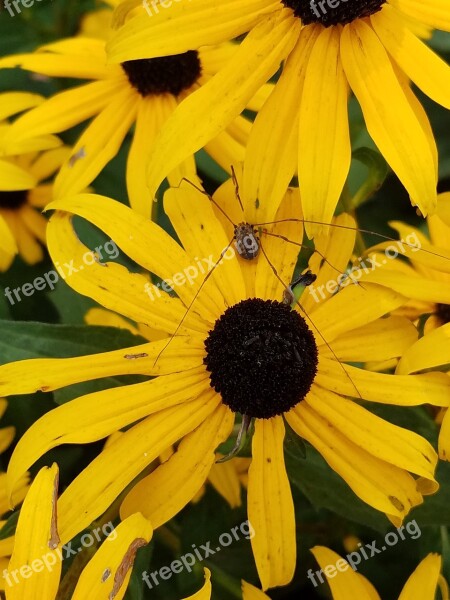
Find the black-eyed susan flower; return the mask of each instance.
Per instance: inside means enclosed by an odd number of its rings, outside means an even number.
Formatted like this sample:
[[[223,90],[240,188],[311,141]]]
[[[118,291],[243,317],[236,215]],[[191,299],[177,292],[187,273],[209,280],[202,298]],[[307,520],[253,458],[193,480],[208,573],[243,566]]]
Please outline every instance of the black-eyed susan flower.
[[[57,507],[58,481],[58,468],[56,464],[49,468],[44,467],[38,474],[32,484],[21,509],[14,538],[14,549],[7,568],[2,572],[7,600],[55,600],[58,593],[62,564],[65,556],[58,532]],[[72,596],[73,600],[109,600],[113,598],[123,598],[126,590],[137,550],[148,543],[153,533],[150,523],[141,515],[135,514],[123,522],[109,535],[81,573]]]
[[[45,233],[47,221],[37,209],[42,209],[53,198],[53,185],[47,181],[58,169],[71,152],[66,146],[40,152],[31,152],[15,156],[5,156],[0,159],[0,271],[6,271],[11,264],[17,251],[26,263],[34,264],[42,260],[44,256],[43,246],[46,242]]]
[[[373,585],[362,575],[354,571],[345,559],[341,558],[337,553],[323,546],[316,546],[311,551],[314,555],[321,568],[320,574],[321,580],[314,579],[317,585],[326,579],[330,587],[333,600],[347,600],[354,598],[360,600],[381,600],[379,595]],[[441,574],[442,562],[441,555],[430,553],[422,560],[406,582],[397,600],[434,600],[439,589],[443,600],[448,600],[449,592],[447,583]]]
[[[354,274],[359,278],[390,287],[408,298],[408,302],[395,312],[416,321],[423,315],[428,317],[424,325],[426,332],[450,321],[450,192],[439,194],[438,206],[435,214],[427,218],[428,236],[409,224],[396,221],[390,222],[390,226],[396,230],[400,240],[384,242],[368,249],[366,253],[372,268]]]
[[[56,136],[48,135],[31,138],[24,140],[18,140],[8,135],[10,118],[13,116],[35,107],[43,103],[45,98],[37,94],[25,92],[5,92],[0,94],[0,158],[4,156],[18,155],[29,152],[51,149],[60,146],[61,142]]]
[[[208,475],[208,481],[212,486],[228,503],[231,509],[241,505],[241,485],[246,487],[248,471],[250,460],[246,458],[236,458],[236,460],[219,463],[215,463],[212,467]],[[150,328],[141,323],[135,325],[130,322],[119,315],[103,309],[97,308],[91,308],[85,316],[85,320],[88,324],[100,326],[110,326],[125,329],[136,335],[140,335],[150,341],[154,341],[168,338],[168,333],[159,331]],[[163,463],[170,458],[174,451],[172,447],[167,449],[160,455],[159,459]],[[205,491],[204,485],[192,499],[193,502],[199,502]]]
[[[78,37],[59,41],[42,47],[32,54],[13,55],[0,59],[0,68],[19,66],[24,69],[50,76],[77,78],[91,80],[79,86],[59,93],[18,119],[10,130],[9,138],[16,141],[66,130],[92,117],[91,121],[78,140],[70,157],[64,162],[55,181],[55,195],[60,196],[76,193],[85,189],[117,153],[128,132],[134,127],[133,139],[127,161],[127,184],[131,207],[147,216],[152,212],[153,200],[145,181],[145,175],[149,152],[157,133],[182,100],[207,83],[216,72],[229,62],[238,47],[229,43],[147,60],[125,61],[121,65],[107,64],[104,40]],[[251,122],[241,115],[229,121],[223,131],[205,146],[206,151],[227,171],[238,160],[242,160]],[[169,174],[174,186],[185,176],[197,182],[194,158],[191,154]],[[249,102],[249,108],[256,110],[261,106],[262,98],[267,96],[267,90]]]
[[[6,473],[0,470],[0,529],[6,524],[5,520],[10,510],[10,505],[7,492]],[[12,552],[14,540],[14,536],[9,536],[0,540],[0,575],[7,566]],[[15,428],[11,426],[0,428],[0,454],[4,452],[10,445],[15,435]],[[18,498],[20,504],[26,495],[29,488],[29,475],[27,472],[22,479],[18,482],[15,493]],[[7,401],[0,397],[0,418],[2,417],[7,407]],[[4,580],[0,577],[0,590],[4,590]]]
[[[131,259],[165,283],[150,289],[148,278],[111,262],[104,266],[96,263],[66,279],[74,289],[127,318],[169,334],[171,338],[97,355],[69,359],[21,361],[0,367],[0,393],[4,395],[44,391],[113,374],[137,373],[155,377],[150,381],[89,394],[50,411],[31,426],[18,443],[9,464],[9,487],[30,465],[51,448],[66,443],[89,443],[128,428],[99,454],[63,492],[58,505],[61,540],[67,541],[98,517],[137,476],[168,447],[179,442],[176,452],[163,464],[131,487],[122,504],[121,517],[140,512],[157,527],[171,518],[190,501],[204,483],[216,458],[215,449],[230,436],[237,412],[255,420],[248,484],[248,516],[255,533],[251,542],[263,589],[290,582],[296,563],[294,507],[283,459],[284,416],[294,431],[314,445],[361,499],[389,516],[397,524],[437,486],[433,475],[437,457],[429,443],[417,434],[388,423],[347,397],[407,406],[429,403],[448,407],[450,381],[435,374],[402,377],[368,372],[341,362],[372,360],[402,353],[404,334],[410,340],[410,323],[392,340],[381,317],[404,302],[404,296],[374,284],[352,285],[303,313],[282,301],[297,261],[298,246],[265,234],[261,254],[254,260],[243,260],[233,249],[232,238],[218,219],[207,196],[188,185],[166,192],[164,206],[182,246],[154,223],[120,204],[102,196],[80,195],[53,203],[50,208],[62,210],[53,216],[48,227],[48,243],[53,260],[79,262],[86,249],[74,234],[69,213],[80,215],[106,232]],[[331,262],[338,270],[347,264],[353,245],[348,230],[335,228],[319,278],[325,276]],[[277,233],[299,243],[302,233],[297,223],[285,222],[267,228],[267,234]],[[281,205],[278,220],[298,215],[299,200],[294,189]],[[175,289],[178,297],[171,297],[165,290]],[[353,223],[344,215],[339,222]]]
[[[113,62],[166,55],[207,44],[223,42],[249,32],[233,59],[205,86],[182,103],[167,122],[150,156],[148,182],[154,192],[164,176],[187,156],[220,132],[234,115],[239,114],[252,94],[278,70],[281,61],[285,61],[282,73],[271,96],[259,114],[249,140],[242,192],[248,201],[255,204],[252,221],[257,222],[271,220],[297,166],[305,219],[330,222],[350,168],[351,152],[347,108],[349,90],[353,91],[361,106],[369,134],[424,215],[435,211],[437,172],[436,147],[426,114],[410,88],[408,78],[438,104],[450,108],[450,68],[414,34],[419,24],[450,31],[450,6],[442,0],[356,0],[329,3],[303,0],[231,0],[215,3],[208,0],[181,0],[149,17],[142,6],[139,14],[130,19],[109,42],[108,53]],[[316,225],[307,225],[310,234],[319,231]],[[135,6],[138,2],[123,2],[123,7]]]

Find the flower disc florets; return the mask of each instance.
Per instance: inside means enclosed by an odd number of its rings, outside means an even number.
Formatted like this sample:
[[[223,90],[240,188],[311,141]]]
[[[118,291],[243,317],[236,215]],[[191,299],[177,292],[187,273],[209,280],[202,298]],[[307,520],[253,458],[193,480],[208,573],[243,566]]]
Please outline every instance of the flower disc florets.
[[[443,325],[444,324],[450,323],[450,305],[446,304],[437,304],[437,306],[436,315]]]
[[[167,93],[177,96],[183,91],[189,89],[197,80],[201,74],[201,64],[197,51],[189,51],[182,54],[170,56],[146,59],[140,59],[123,62],[122,66],[132,86],[144,97],[152,94],[157,95]]]
[[[318,352],[313,334],[302,317],[288,305],[276,301],[256,299],[244,300],[226,310],[216,322],[205,342],[206,355],[204,362],[210,374],[210,384],[222,397],[223,402],[235,412],[257,418],[270,418],[288,411],[302,400],[309,391],[317,372]]]
[[[21,190],[19,191],[0,191],[0,208],[9,209],[13,210],[18,209],[26,203],[28,196],[28,190]]]
[[[369,16],[380,10],[386,0],[282,0],[283,4],[294,11],[295,16],[299,17],[305,26],[312,23],[319,23],[326,27],[340,24],[344,25],[357,19]]]

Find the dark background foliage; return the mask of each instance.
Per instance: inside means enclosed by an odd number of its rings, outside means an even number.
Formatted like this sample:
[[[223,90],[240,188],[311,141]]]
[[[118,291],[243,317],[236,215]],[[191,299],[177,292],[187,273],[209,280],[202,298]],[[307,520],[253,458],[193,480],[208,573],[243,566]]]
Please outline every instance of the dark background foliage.
[[[288,587],[270,592],[273,599],[301,598],[305,600],[330,597],[326,584],[315,589],[306,577],[307,570],[319,568],[308,549],[317,544],[327,545],[345,556],[352,536],[366,544],[376,540],[379,548],[390,526],[386,518],[361,502],[312,447],[305,445],[289,430],[285,445],[287,467],[295,500],[299,559],[295,578]],[[26,266],[18,257],[8,272],[0,275],[0,363],[35,357],[71,357],[114,349],[141,343],[141,339],[125,331],[102,327],[86,327],[83,323],[84,313],[96,303],[75,293],[61,280],[53,292],[39,292],[12,307],[4,295],[4,288],[20,286],[53,268],[48,256],[35,267]],[[211,541],[213,546],[220,535],[246,519],[245,506],[231,511],[221,497],[209,485],[200,503],[190,505],[171,522],[156,532],[151,544],[139,552],[126,600],[150,598],[172,600],[194,592],[203,578],[201,562],[195,565],[193,573],[176,575],[149,591],[140,577],[143,570],[154,571],[201,544]],[[394,600],[409,575],[421,559],[430,551],[444,553],[444,573],[450,580],[450,559],[448,533],[450,522],[450,464],[440,464],[438,475],[442,489],[413,512],[409,520],[416,519],[421,531],[420,538],[413,540],[408,538],[361,565],[361,572],[369,577],[385,600]],[[0,55],[34,50],[39,45],[77,33],[81,16],[96,7],[93,0],[39,0],[12,18],[0,1]],[[398,218],[423,227],[399,181],[389,172],[382,187],[356,209],[361,227],[395,236],[387,222]],[[1,425],[15,425],[18,438],[37,418],[57,405],[88,392],[139,381],[138,377],[119,377],[76,385],[52,394],[13,397]],[[239,581],[241,577],[258,584],[249,542],[242,539],[203,562],[212,569],[215,585],[214,598],[240,598]],[[60,464],[62,490],[99,451],[103,444],[90,444],[85,446],[64,446],[49,453],[32,468],[34,475],[42,465],[56,460]],[[450,114],[419,94],[430,116],[440,151],[440,191],[450,190]],[[404,411],[395,407],[370,405],[369,409],[396,423],[419,432],[436,445],[437,431],[432,414],[424,406]],[[16,69],[0,71],[0,91],[21,90],[34,91],[47,96],[78,83],[70,80],[39,78]],[[126,203],[125,164],[129,143],[127,139],[120,152],[93,184],[95,191]],[[378,184],[384,177],[385,166],[378,154],[365,151],[355,153],[348,185],[353,192],[368,175]],[[376,150],[368,135],[357,103],[352,99],[350,107],[353,147]],[[224,172],[201,151],[197,156],[200,172],[211,193],[224,178]],[[105,236],[93,227],[78,220],[80,237],[92,248],[106,240]],[[450,55],[450,36],[436,33],[430,43],[447,61]],[[15,511],[0,534],[3,538],[13,529],[17,516]],[[66,143],[73,143],[80,131],[80,127],[61,135]],[[138,268],[122,256],[118,258],[131,269]],[[5,469],[10,455],[9,451],[1,457]],[[74,566],[68,559],[64,565],[65,571]],[[160,222],[167,227],[167,220],[160,213]],[[369,171],[360,158],[371,164]]]

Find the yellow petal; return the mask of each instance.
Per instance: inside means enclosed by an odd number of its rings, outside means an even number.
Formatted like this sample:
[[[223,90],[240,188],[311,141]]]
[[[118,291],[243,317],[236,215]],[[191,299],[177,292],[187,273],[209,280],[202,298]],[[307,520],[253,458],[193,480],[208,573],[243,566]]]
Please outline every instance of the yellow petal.
[[[396,292],[386,288],[368,283],[358,285],[348,278],[341,285],[347,286],[325,302],[316,305],[317,309],[308,313],[305,318],[309,326],[315,328],[319,333],[316,337],[319,344],[325,344],[324,339],[330,343],[341,334],[368,324],[405,303],[405,298]],[[312,294],[319,302],[321,297],[319,288],[312,284],[305,293]],[[349,306],[353,307],[351,312]]]
[[[387,287],[402,295],[406,298],[439,303],[450,304],[450,282],[444,281],[434,280],[429,277],[413,276],[400,272],[396,269],[389,268],[390,265],[386,265],[386,268],[378,268],[362,274],[359,270],[353,273],[354,278],[361,275],[360,279],[365,287],[369,281],[376,284]]]
[[[188,504],[204,483],[216,458],[215,449],[230,436],[235,416],[225,405],[220,405],[199,427],[182,440],[176,452],[164,463],[157,468],[148,476],[135,485],[125,498],[121,506],[120,514],[122,519],[138,511],[151,521],[155,528],[165,523],[173,517]]]
[[[81,444],[99,440],[126,426],[163,409],[180,405],[188,403],[210,389],[206,376],[195,372],[158,378],[148,382],[105,390],[86,395],[64,404],[45,414],[32,425],[18,443],[8,464],[8,484],[10,492],[18,480],[37,459],[50,449],[65,443]]]
[[[416,481],[409,473],[374,456],[364,449],[357,446],[344,434],[335,429],[331,423],[321,417],[305,402],[301,402],[298,406],[290,411],[286,416],[287,421],[297,434],[313,445],[322,455],[331,468],[339,474],[354,492],[358,496],[366,503],[378,510],[387,513],[395,522],[400,524],[403,519],[413,507],[423,502],[422,496],[417,490]]]
[[[0,94],[0,121],[1,121],[15,114],[17,114],[40,104],[45,100],[41,95],[27,92],[7,92]]]
[[[10,137],[17,140],[24,139],[50,133],[56,133],[70,128],[99,113],[111,99],[112,96],[122,88],[124,79],[120,78],[89,83],[76,88],[58,93],[36,108],[29,111],[17,119],[11,127],[9,133]]]
[[[14,549],[8,568],[6,595],[7,600],[54,600],[57,593],[62,564],[62,556],[56,521],[56,500],[58,489],[58,466],[54,464],[51,468],[43,467],[39,472],[30,488],[21,510],[16,531]]]
[[[129,271],[117,263],[107,262],[107,268],[96,261],[92,262],[92,252],[79,241],[74,232],[69,215],[56,213],[50,220],[47,230],[48,247],[54,263],[67,283],[78,292],[93,298],[107,309],[117,312],[137,322],[142,323],[159,330],[173,333],[184,316],[183,324],[177,332],[181,335],[194,331],[207,332],[208,326],[193,310],[186,315],[185,306],[176,298],[172,298],[155,286],[151,287],[146,277]],[[136,249],[143,258],[152,254],[163,257],[166,250],[164,261],[171,255],[170,250],[172,246],[183,257],[182,249],[161,229],[149,220],[145,221],[135,213],[117,202],[110,202],[106,205],[111,209],[109,217],[117,205],[125,209],[125,215],[131,217],[131,222],[122,220],[122,232],[111,236],[120,245],[123,240],[127,240],[132,250]],[[152,236],[141,238],[139,230],[124,225],[132,225],[136,220],[141,221],[140,225],[147,225],[168,241],[167,245],[152,245]],[[166,265],[155,263],[155,270],[161,273]],[[92,204],[94,214],[95,206],[102,208],[102,202],[96,202]],[[135,239],[144,243],[140,248],[135,243]],[[115,222],[111,219],[114,231],[119,222]],[[68,208],[75,211],[72,203]],[[125,233],[133,230],[132,236]],[[153,252],[149,252],[148,248],[154,248]],[[122,293],[125,288],[128,294]],[[171,268],[168,262],[167,270]],[[103,256],[104,261],[109,257]],[[159,241],[157,236],[154,242]]]
[[[352,569],[347,561],[331,550],[322,546],[315,546],[311,551],[319,564],[321,571],[311,575],[313,582],[317,585],[324,582],[323,573],[325,575],[331,590],[333,600],[349,600],[349,598],[354,598],[360,600],[381,600],[375,589],[366,578]]]
[[[415,600],[419,598],[422,600],[434,600],[437,589],[442,563],[441,557],[437,554],[430,553],[418,566],[409,578],[404,587],[399,597],[399,600]]]
[[[404,12],[418,21],[428,25],[433,28],[437,29],[441,29],[445,31],[450,31],[450,17],[448,11],[448,5],[446,0],[429,0],[425,3],[421,0],[396,0],[396,4],[400,10]]]
[[[404,25],[404,21],[399,13],[389,5],[385,5],[382,10],[371,16],[371,24],[383,44],[398,65],[419,88],[432,99],[446,108],[450,108],[450,67],[436,54]]]
[[[137,551],[149,542],[153,532],[151,524],[140,513],[132,515],[121,523],[117,527],[106,539],[82,572],[80,576],[71,600],[122,600],[126,591]]]
[[[308,63],[300,104],[299,129],[298,169],[299,183],[302,193],[302,205],[305,219],[320,221],[328,223],[332,218],[350,168],[351,152],[348,119],[348,88],[340,58],[340,30],[334,27],[322,29],[314,45]],[[322,226],[305,223],[305,228],[309,237],[316,235],[321,231]]]
[[[12,162],[6,160],[0,159],[0,189],[3,191],[8,191],[25,190],[33,188],[37,182],[35,178],[27,171]]]
[[[301,301],[303,307],[307,312],[311,311],[317,302],[321,302],[331,297],[335,291],[329,282],[344,283],[346,271],[355,246],[356,230],[356,222],[350,215],[343,213],[331,221],[338,227],[332,227],[316,236],[314,240],[314,245],[316,252],[312,255],[308,265],[317,278],[312,287],[308,288]],[[312,289],[319,290],[319,295],[313,294]],[[350,274],[348,285],[352,285]]]
[[[100,195],[80,194],[80,195],[51,203],[48,208],[68,211],[83,217],[101,229],[131,258],[145,269],[153,273],[165,281],[169,286],[174,285],[173,279],[180,274],[184,276],[183,284],[175,286],[177,294],[186,306],[193,300],[202,280],[195,257],[189,256],[174,239],[159,226],[120,203]],[[210,315],[214,322],[217,316],[208,311],[209,299],[200,294],[195,305],[201,307],[202,314]],[[50,223],[48,233],[49,252],[53,234],[60,240],[61,247],[65,248],[63,236],[53,232],[52,221],[58,217],[55,215]],[[66,248],[65,259],[72,259],[75,255],[75,249]],[[186,318],[186,324],[194,318],[194,311],[190,311]],[[159,301],[161,293],[158,289],[155,293]],[[139,294],[142,305],[142,286]],[[146,322],[139,319],[133,319],[138,322]],[[155,325],[155,329],[164,329]],[[63,226],[58,223],[58,229]],[[199,321],[198,315],[195,320]]]
[[[343,435],[347,437],[357,446],[363,449],[377,458],[425,478],[434,482],[434,472],[437,462],[437,456],[433,448],[427,440],[415,433],[390,423],[368,411],[354,402],[325,390],[319,390],[315,386],[305,400],[312,409]]]
[[[194,48],[211,45],[230,40],[251,29],[268,13],[272,12],[279,3],[273,0],[253,0],[246,2],[244,11],[242,4],[228,0],[218,3],[213,0],[197,0],[193,3],[178,2],[163,10],[146,5],[151,12],[142,9],[142,14],[126,22],[107,45],[107,54],[113,62],[122,62],[126,60],[139,59],[144,56],[149,58],[183,53]]]
[[[303,240],[303,228],[301,223],[294,221],[294,219],[300,220],[302,216],[299,192],[294,188],[289,187],[275,216],[275,220],[280,222],[276,224],[265,226],[260,237],[260,243],[261,249],[256,269],[255,288],[255,295],[260,298],[281,300],[285,289],[290,286]]]
[[[292,496],[284,462],[283,445],[285,430],[282,417],[275,417],[269,420],[255,420],[255,431],[252,442],[252,461],[249,471],[248,496],[248,517],[254,533],[251,539],[252,546],[258,573],[263,589],[288,584],[294,575],[296,559],[295,517]]]
[[[215,410],[220,401],[211,388],[196,399],[178,406],[166,409],[148,417],[124,433],[93,460],[68,487],[61,496],[58,506],[61,539],[63,543],[71,539],[106,510],[117,497],[163,450],[194,429]]]
[[[263,21],[250,32],[227,65],[208,82],[184,100],[169,119],[161,132],[149,157],[148,185],[153,195],[162,181],[179,163],[202,147],[225,128],[245,107],[258,88],[268,80],[278,69],[281,61],[286,57],[294,44],[300,27],[299,21],[291,16],[291,11],[281,11]],[[203,117],[208,113],[208,119]]]
[[[232,306],[245,297],[245,283],[238,262],[234,259],[235,251],[220,222],[214,214],[212,203],[206,194],[203,194],[185,182],[182,187],[167,190],[164,196],[164,208],[186,252],[193,257],[209,257],[214,265],[224,256],[223,260],[214,269],[209,271],[211,275],[208,280],[209,284],[205,291],[217,308],[217,314],[221,314],[227,306]],[[200,279],[205,280],[203,274]],[[220,292],[221,298],[216,294]]]
[[[350,362],[384,361],[396,357],[400,357],[417,341],[418,331],[410,320],[403,317],[390,316],[378,320],[342,335],[334,341],[332,347],[335,354],[340,360]],[[365,341],[361,344],[361,340]]]
[[[231,508],[235,508],[241,505],[241,486],[238,471],[234,459],[223,463],[215,463],[210,470],[208,477],[208,481],[214,488],[228,503]]]
[[[382,403],[406,406],[413,406],[424,404],[447,407],[450,402],[450,378],[442,373],[433,373],[422,375],[390,375],[372,372],[346,365],[322,356],[319,360],[318,372],[315,381],[316,385],[343,395],[348,395]]]
[[[243,595],[243,600],[271,600],[265,593],[254,586],[243,580],[241,582],[242,593]]]
[[[399,362],[396,373],[403,375],[448,364],[450,361],[450,322],[430,332],[421,338],[413,345],[405,351]]]
[[[181,373],[201,366],[205,352],[202,338],[188,337],[181,337],[173,339],[155,365],[155,360],[166,345],[167,339],[109,352],[64,359],[34,359],[17,361],[0,366],[0,394],[7,395],[27,394],[42,391],[46,392],[77,383],[107,377],[132,374],[151,375],[167,375],[171,373]]]
[[[389,58],[381,42],[373,30],[362,20],[358,20],[344,27],[341,38],[341,52],[342,62],[349,82],[361,106],[369,133],[385,158],[406,188],[414,204],[418,206],[424,215],[435,210],[437,201],[434,158],[427,137],[396,76]]]
[[[204,568],[205,581],[202,587],[199,591],[188,597],[183,600],[210,600],[211,598],[212,588],[210,579],[211,575],[210,569]]]
[[[246,215],[250,223],[255,223],[272,221],[294,173],[297,167],[298,134],[296,125],[298,117],[299,105],[308,59],[317,36],[318,28],[304,28],[293,50],[288,57],[281,75],[268,99],[256,117],[248,142],[242,188],[242,194],[247,208]]]
[[[152,214],[154,205],[152,197],[146,183],[146,173],[149,151],[153,146],[155,138],[161,127],[177,106],[177,101],[173,96],[166,94],[162,96],[150,96],[141,100],[138,106],[135,130],[127,161],[127,186],[130,204],[133,209],[148,219]]]
[[[7,224],[3,218],[0,213],[0,246],[2,250],[10,256],[14,256],[18,251],[16,243],[14,238]]]
[[[108,163],[118,152],[128,131],[135,120],[138,98],[134,90],[127,88],[115,95],[106,106],[88,126],[75,145],[71,156],[61,168],[55,180],[54,191],[55,197],[69,196],[82,191],[91,183]]]
[[[450,461],[450,411],[446,409],[442,422],[439,434],[438,444],[439,456],[442,460]]]

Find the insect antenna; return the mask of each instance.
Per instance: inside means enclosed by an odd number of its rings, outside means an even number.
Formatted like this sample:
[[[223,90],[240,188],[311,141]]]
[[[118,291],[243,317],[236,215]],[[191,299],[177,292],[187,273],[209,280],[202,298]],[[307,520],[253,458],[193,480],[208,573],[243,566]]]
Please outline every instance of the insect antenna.
[[[351,383],[357,394],[360,399],[363,399],[358,389],[352,379],[350,375],[345,369],[343,365],[328,342],[320,331],[316,326],[314,322],[303,307],[299,301],[294,298],[294,301],[318,333],[324,343],[332,354],[335,359],[339,364],[344,373]],[[260,244],[261,250],[271,269],[278,281],[284,286],[285,290],[289,290],[293,297],[292,287],[296,287],[292,284],[291,286],[287,285],[280,277],[277,271],[273,265],[268,257],[266,252],[262,244]],[[303,275],[308,277],[308,272]],[[284,302],[286,299],[286,294],[284,297]],[[297,285],[299,282],[297,280]]]

